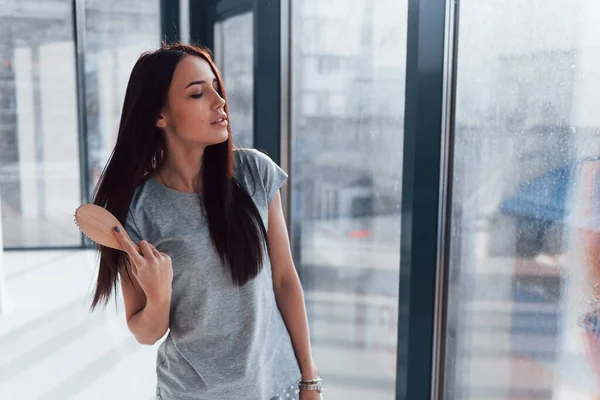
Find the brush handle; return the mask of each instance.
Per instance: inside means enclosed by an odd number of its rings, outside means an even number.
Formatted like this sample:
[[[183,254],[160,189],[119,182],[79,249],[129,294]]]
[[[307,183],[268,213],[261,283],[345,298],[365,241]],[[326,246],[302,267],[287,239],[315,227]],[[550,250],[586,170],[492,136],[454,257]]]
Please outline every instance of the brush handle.
[[[130,237],[127,232],[123,227],[120,223],[119,226],[121,233],[131,244],[137,252],[138,254],[143,255],[141,249]],[[117,238],[117,242],[119,247],[117,249],[123,252],[127,253],[123,247],[121,245],[120,240],[119,242]],[[113,234],[114,236],[114,232],[110,232]],[[116,235],[115,238],[116,240]]]
[[[114,230],[114,227],[119,227],[122,237],[130,243],[140,255],[142,253],[139,246],[132,241],[122,224],[109,212],[103,208],[93,204],[85,204],[77,208],[74,216],[75,222],[81,231],[92,241],[102,246],[111,248],[125,252]]]

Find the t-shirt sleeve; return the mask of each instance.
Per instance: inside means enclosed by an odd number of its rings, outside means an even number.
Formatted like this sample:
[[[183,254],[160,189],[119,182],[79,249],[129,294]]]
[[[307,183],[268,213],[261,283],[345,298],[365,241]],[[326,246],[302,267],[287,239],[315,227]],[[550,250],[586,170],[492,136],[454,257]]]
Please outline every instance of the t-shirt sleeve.
[[[268,204],[270,204],[276,194],[288,177],[288,174],[282,169],[267,155],[257,150],[253,150],[252,152],[256,160],[258,172],[264,188]]]
[[[128,214],[126,222],[124,226],[125,230],[133,242],[138,246],[141,240],[141,236],[140,231],[138,225],[135,220],[131,211],[129,211]]]

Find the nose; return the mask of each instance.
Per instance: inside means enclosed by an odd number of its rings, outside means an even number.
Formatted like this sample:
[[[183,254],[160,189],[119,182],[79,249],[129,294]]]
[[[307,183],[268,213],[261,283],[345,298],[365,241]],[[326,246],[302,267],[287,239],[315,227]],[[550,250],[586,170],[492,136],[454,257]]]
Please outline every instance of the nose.
[[[223,109],[224,109],[226,103],[224,99],[222,98],[218,92],[215,92],[215,99],[214,108],[218,110]]]

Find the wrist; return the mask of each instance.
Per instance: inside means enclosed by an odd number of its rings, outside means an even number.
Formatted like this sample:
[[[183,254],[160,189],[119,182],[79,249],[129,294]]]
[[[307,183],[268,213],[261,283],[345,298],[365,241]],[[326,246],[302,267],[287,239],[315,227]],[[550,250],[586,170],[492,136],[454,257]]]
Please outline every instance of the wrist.
[[[146,305],[151,307],[152,308],[159,308],[170,307],[171,299],[171,294],[170,292],[163,295],[152,296],[152,297],[148,296],[146,300]]]
[[[311,364],[301,369],[301,380],[309,380],[318,378],[319,374],[315,364]]]

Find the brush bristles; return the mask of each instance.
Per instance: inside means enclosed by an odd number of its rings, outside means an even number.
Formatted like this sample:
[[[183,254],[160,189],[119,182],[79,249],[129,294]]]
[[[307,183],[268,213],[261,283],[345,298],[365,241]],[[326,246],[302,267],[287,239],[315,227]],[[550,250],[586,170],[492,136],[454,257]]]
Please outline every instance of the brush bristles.
[[[73,216],[75,225],[76,225],[81,233],[90,240],[93,241],[86,233],[82,231],[78,223],[76,216],[75,215]]]

